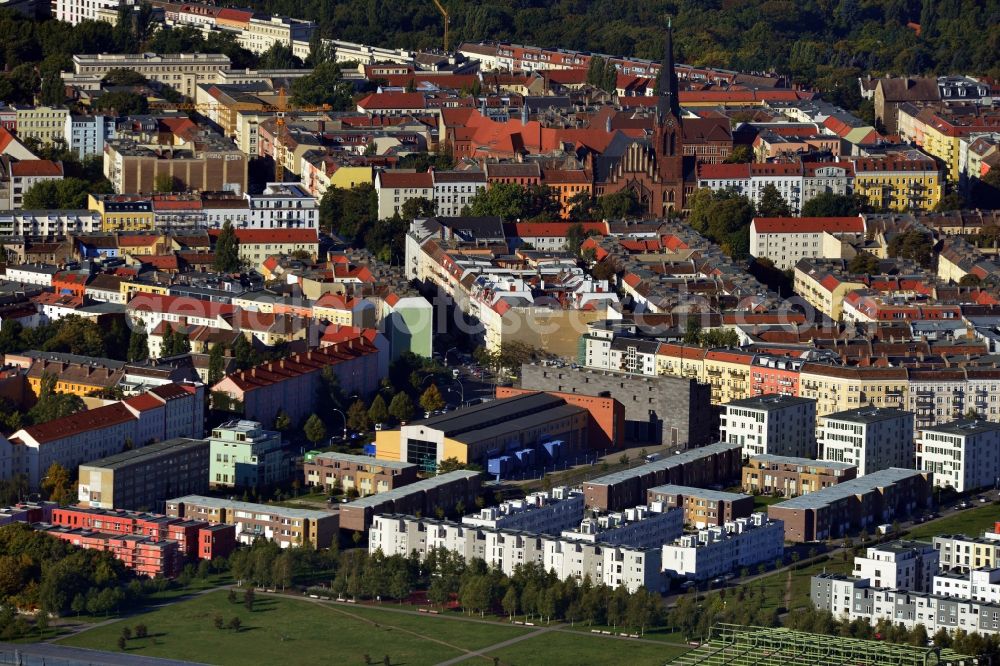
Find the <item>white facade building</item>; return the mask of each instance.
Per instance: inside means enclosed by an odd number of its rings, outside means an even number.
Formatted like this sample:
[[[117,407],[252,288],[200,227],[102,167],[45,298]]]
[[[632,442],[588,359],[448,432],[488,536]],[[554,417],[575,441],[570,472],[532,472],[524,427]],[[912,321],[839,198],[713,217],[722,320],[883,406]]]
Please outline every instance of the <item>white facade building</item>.
[[[101,215],[98,211],[82,210],[6,210],[0,212],[0,236],[59,236],[69,234],[79,234],[96,233],[101,231]]]
[[[375,182],[378,204],[378,216],[379,220],[390,218],[402,211],[402,206],[411,199],[423,198],[434,202],[434,175],[430,172],[392,171],[383,171],[376,174]]]
[[[614,588],[622,586],[632,592],[643,586],[652,591],[661,591],[662,583],[659,548],[639,548],[589,543],[516,531],[467,526],[459,523],[409,516],[384,514],[375,516],[369,531],[369,552],[381,551],[386,555],[408,555],[415,551],[422,559],[435,548],[443,548],[460,555],[466,560],[479,559],[509,575],[521,564],[537,563],[563,580],[571,576],[581,582],[588,575],[594,584],[603,583]]]
[[[704,580],[733,572],[739,568],[752,566],[762,562],[772,562],[784,554],[784,525],[782,521],[770,521],[764,513],[756,513],[746,518],[740,518],[720,526],[700,530],[697,534],[686,534],[673,543],[663,545],[661,558],[663,570],[670,574],[695,580]]]
[[[433,193],[433,199],[435,206],[435,215],[445,217],[455,217],[463,214],[463,209],[470,204],[473,197],[480,191],[485,189],[487,184],[485,172],[477,170],[467,171],[432,171]]]
[[[262,193],[257,195],[246,194],[249,207],[246,224],[234,224],[234,226],[253,229],[301,228],[308,229],[319,229],[319,211],[316,197],[312,196],[301,183],[268,183]]]
[[[813,458],[816,454],[816,400],[780,394],[767,394],[724,404],[721,440],[742,445],[744,458],[764,454],[805,458]]]
[[[65,131],[65,140],[67,148],[71,151],[76,153],[81,160],[90,156],[103,155],[105,142],[108,139],[113,138],[114,130],[114,118],[99,115],[91,116],[71,115],[66,116]]]
[[[922,592],[930,591],[933,586],[932,580],[939,567],[939,552],[930,543],[907,541],[897,541],[867,548],[865,556],[855,556],[853,575],[858,578],[869,579],[874,587],[885,587]]]
[[[917,433],[917,467],[933,473],[934,484],[942,488],[950,487],[961,493],[972,491],[982,488],[995,487],[1000,479],[1000,423],[976,419],[963,419],[922,429]]]
[[[23,264],[15,266],[7,266],[5,270],[4,280],[7,282],[16,283],[27,285],[37,285],[43,287],[52,287],[52,282],[53,276],[60,270],[57,266],[46,264]]]
[[[584,495],[580,490],[558,487],[549,492],[538,492],[530,494],[522,499],[509,500],[497,506],[483,508],[477,513],[464,516],[461,523],[471,527],[517,530],[536,533],[557,534],[579,523],[585,510]]]
[[[913,468],[915,464],[914,427],[913,413],[891,408],[886,409],[868,406],[827,415],[822,418],[819,441],[820,454],[819,459],[854,464],[858,469],[858,477],[889,468]]]
[[[51,6],[52,16],[57,20],[75,25],[87,20],[94,21],[98,20],[98,11],[107,8],[117,8],[119,4],[118,0],[52,0]]]
[[[1000,604],[1000,568],[973,570],[967,573],[945,572],[935,575],[933,579],[933,593],[941,596],[975,600],[992,604]]]
[[[684,508],[669,508],[655,504],[651,506],[637,506],[621,512],[613,512],[593,518],[586,518],[574,529],[562,531],[561,537],[568,540],[631,546],[639,548],[656,548],[677,538],[683,533],[684,519]]]
[[[785,270],[794,267],[799,260],[806,258],[841,258],[841,243],[844,238],[860,239],[865,234],[865,222],[862,216],[851,217],[805,218],[793,217],[771,218],[754,218],[750,226],[750,253],[753,257],[770,259],[778,269]]]

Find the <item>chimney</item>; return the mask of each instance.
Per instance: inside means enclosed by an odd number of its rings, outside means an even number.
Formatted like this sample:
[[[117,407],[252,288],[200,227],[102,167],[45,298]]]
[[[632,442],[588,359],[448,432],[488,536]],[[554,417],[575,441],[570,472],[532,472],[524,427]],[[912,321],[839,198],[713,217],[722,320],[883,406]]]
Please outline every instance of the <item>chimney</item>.
[[[605,126],[605,131],[609,133],[612,131],[612,120],[611,115],[608,115],[606,119]]]

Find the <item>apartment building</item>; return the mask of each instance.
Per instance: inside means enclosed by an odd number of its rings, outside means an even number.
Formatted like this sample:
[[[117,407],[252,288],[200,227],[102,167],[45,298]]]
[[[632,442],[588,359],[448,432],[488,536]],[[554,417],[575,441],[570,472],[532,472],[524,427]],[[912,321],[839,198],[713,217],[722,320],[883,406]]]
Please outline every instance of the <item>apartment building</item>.
[[[664,508],[678,508],[683,510],[685,524],[699,529],[719,526],[737,519],[750,516],[754,509],[753,496],[708,489],[667,484],[650,488],[647,496],[650,507],[661,503]]]
[[[303,472],[305,483],[311,486],[330,491],[336,487],[345,492],[354,489],[361,497],[384,492],[404,486],[417,481],[418,465],[405,462],[379,459],[375,457],[333,452],[326,452],[307,457],[303,465]]]
[[[280,410],[287,413],[292,422],[301,422],[313,412],[320,381],[325,368],[337,377],[342,391],[347,395],[369,396],[375,391],[384,372],[381,365],[388,360],[384,350],[379,350],[361,335],[355,338],[264,364],[229,375],[212,387],[213,394],[221,393],[240,406],[244,418],[262,423],[272,423]]]
[[[245,502],[194,495],[170,499],[166,503],[166,511],[168,516],[226,524],[235,526],[236,539],[241,543],[250,545],[258,538],[265,538],[273,541],[283,548],[311,543],[314,548],[328,548],[338,536],[338,517],[336,513]]]
[[[432,179],[432,200],[434,204],[434,215],[442,217],[455,217],[463,215],[464,209],[471,204],[473,198],[481,191],[486,189],[486,176],[484,172],[476,170],[458,171],[436,171],[431,171]]]
[[[237,420],[225,423],[213,429],[209,441],[210,447],[208,481],[211,488],[266,488],[285,481],[291,474],[291,468],[284,449],[280,433],[264,429],[259,421]]]
[[[137,535],[111,535],[96,531],[50,525],[36,524],[35,529],[49,536],[66,542],[79,548],[110,553],[138,576],[173,578],[181,572],[184,562],[177,543],[173,541],[160,541]]]
[[[99,213],[87,210],[52,209],[41,211],[19,210],[0,210],[0,236],[32,236],[39,237],[87,234],[101,231],[101,217]]]
[[[857,477],[857,467],[850,463],[819,461],[807,458],[767,455],[751,455],[742,469],[742,488],[744,492],[756,494],[777,494],[789,498],[817,491]]]
[[[48,522],[55,526],[119,536],[141,536],[157,541],[171,541],[177,544],[181,555],[191,560],[203,559],[210,560],[217,556],[228,557],[236,547],[235,530],[232,526],[167,516],[163,514],[70,506],[53,508]]]
[[[830,611],[838,619],[851,621],[860,619],[876,626],[881,619],[911,630],[919,624],[931,635],[941,630],[952,632],[959,630],[987,635],[1000,634],[1000,605],[968,599],[944,597],[930,592],[916,592],[871,587],[869,581],[825,573],[812,577],[811,598],[815,608]]]
[[[812,399],[780,394],[765,394],[758,396],[734,401],[721,405],[723,410],[720,439],[742,447],[744,457],[756,456],[765,454],[795,457],[814,457],[816,453],[816,402]]]
[[[718,576],[733,573],[744,567],[753,567],[761,563],[770,563],[784,555],[784,528],[781,521],[769,520],[763,512],[754,514],[700,530],[695,534],[685,534],[675,541],[662,546],[661,562],[663,570],[670,575],[699,581],[707,580]]]
[[[80,79],[102,79],[110,70],[123,68],[133,70],[148,79],[171,87],[185,96],[194,99],[197,85],[203,83],[215,83],[220,70],[229,70],[231,66],[230,58],[223,54],[213,53],[156,54],[150,53],[128,54],[78,54],[73,56],[73,72],[62,75],[67,84]],[[60,129],[65,125],[60,121]]]
[[[51,146],[63,143],[66,122],[69,115],[68,109],[59,107],[43,106],[23,106],[19,105],[15,107],[16,111],[17,135],[19,140],[35,139],[45,146]]]
[[[798,261],[805,258],[844,258],[843,241],[848,240],[860,240],[865,234],[865,219],[860,215],[856,217],[796,218],[753,218],[750,228],[750,254],[754,257],[771,259],[776,267],[782,270],[793,268]]]
[[[387,219],[400,212],[404,204],[411,199],[425,199],[429,201],[434,201],[435,186],[433,172],[417,172],[401,171],[381,171],[375,175],[375,186],[378,202],[378,219]]]
[[[950,487],[960,493],[972,491],[982,488],[993,488],[1000,484],[1000,423],[976,419],[962,419],[921,429],[917,433],[916,444],[917,468],[933,473],[935,485],[944,488]]]
[[[738,479],[742,460],[741,447],[737,444],[720,442],[666,456],[659,460],[616,472],[584,482],[583,487],[587,507],[601,511],[615,511],[646,502],[649,489],[666,484],[672,484],[696,487],[707,487],[713,485],[724,485]]]
[[[319,248],[318,230],[305,228],[299,229],[289,228],[287,229],[239,229],[235,231],[239,245],[239,253],[242,260],[259,271],[263,269],[263,264],[268,258],[278,256],[298,256],[304,254],[311,260],[318,256]]]
[[[309,44],[316,24],[309,22],[281,16],[252,16],[244,28],[236,32],[236,41],[244,48],[258,55],[262,54],[276,44],[280,44],[292,48],[295,42]]]
[[[128,139],[109,140],[105,146],[103,168],[105,177],[110,181],[116,193],[147,192],[154,190],[157,177],[172,177],[178,190],[222,191],[241,193],[247,191],[248,179],[247,171],[249,158],[237,148],[230,140],[220,136],[203,132],[191,142],[177,148],[140,144]]]
[[[422,559],[436,549],[442,548],[458,554],[467,559],[478,558],[508,574],[521,564],[538,564],[561,579],[572,577],[579,581],[587,577],[595,584],[602,583],[612,588],[623,587],[634,593],[640,586],[652,591],[662,591],[662,580],[659,548],[646,549],[586,542],[525,532],[469,526],[454,522],[394,514],[376,516],[369,532],[369,552],[374,553],[380,551],[384,554],[407,556],[414,552]]]
[[[873,587],[899,589],[921,592],[932,592],[934,575],[939,571],[939,551],[930,543],[914,541],[894,541],[869,547],[863,556],[855,556],[852,575],[857,578],[870,580]]]
[[[377,515],[390,513],[407,514],[433,515],[439,510],[451,511],[460,505],[466,507],[474,506],[476,497],[480,494],[481,473],[469,470],[457,470],[441,474],[398,488],[360,498],[340,506],[340,529],[365,533]]]
[[[983,569],[992,569],[1000,567],[1000,538],[994,533],[987,532],[982,536],[952,535],[938,535],[933,538],[933,546],[939,553],[940,566],[944,569],[952,569],[966,573],[972,570]]]
[[[22,209],[25,194],[37,184],[49,181],[58,181],[64,178],[63,162],[47,160],[26,160],[16,161],[4,157],[0,162],[0,204],[7,210]]]
[[[911,469],[890,468],[875,472],[769,506],[768,513],[770,518],[784,522],[786,540],[799,543],[839,538],[864,530],[873,533],[879,525],[888,524],[927,510],[933,505],[932,482],[929,474]]]
[[[639,548],[656,548],[679,537],[684,531],[684,511],[677,507],[668,507],[663,503],[650,505],[641,505],[621,511],[611,512],[597,516],[585,517],[576,527],[561,531],[561,537],[568,540],[599,544],[621,545]]]
[[[52,0],[51,5],[52,18],[75,25],[85,21],[97,21],[101,9],[117,9],[119,3],[114,0]]]
[[[933,577],[933,594],[945,597],[956,598],[988,603],[1000,606],[1000,568],[974,570],[964,573],[949,571],[941,571]]]
[[[549,491],[532,492],[522,499],[507,500],[496,506],[484,507],[476,513],[465,515],[461,521],[463,525],[492,529],[502,529],[554,535],[579,525],[584,513],[584,497],[581,491],[564,487],[557,487]]]
[[[209,442],[201,439],[174,438],[120,453],[79,466],[78,500],[82,506],[104,509],[149,510],[162,511],[164,499],[182,494],[194,494],[206,492],[209,486]]]
[[[63,137],[66,147],[77,155],[81,161],[88,157],[103,154],[105,141],[114,136],[114,118],[101,115],[80,115],[70,114],[66,116]]]
[[[856,157],[851,160],[854,168],[854,192],[866,198],[872,210],[884,210],[901,211],[918,210],[928,212],[934,211],[944,194],[944,176],[934,159],[919,151],[914,150],[908,153],[884,158],[870,158]]]
[[[852,464],[857,467],[859,477],[893,467],[910,468],[915,467],[914,417],[912,413],[893,408],[881,408],[869,406],[829,414],[821,418],[819,442],[821,460]]]

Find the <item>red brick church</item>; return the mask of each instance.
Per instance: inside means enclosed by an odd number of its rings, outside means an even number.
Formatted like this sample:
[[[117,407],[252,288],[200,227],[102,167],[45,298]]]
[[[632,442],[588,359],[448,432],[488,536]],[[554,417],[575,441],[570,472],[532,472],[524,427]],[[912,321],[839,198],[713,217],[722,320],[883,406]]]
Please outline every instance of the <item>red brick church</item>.
[[[668,27],[664,58],[657,85],[658,95],[654,127],[651,136],[634,138],[618,132],[601,155],[594,157],[593,164],[595,184],[594,194],[600,196],[631,189],[650,216],[666,217],[671,210],[679,211],[685,207],[685,175],[693,173],[693,157],[684,158],[682,116],[679,103],[678,80],[674,66],[672,43],[672,29]],[[695,179],[689,178],[689,191],[693,189]]]

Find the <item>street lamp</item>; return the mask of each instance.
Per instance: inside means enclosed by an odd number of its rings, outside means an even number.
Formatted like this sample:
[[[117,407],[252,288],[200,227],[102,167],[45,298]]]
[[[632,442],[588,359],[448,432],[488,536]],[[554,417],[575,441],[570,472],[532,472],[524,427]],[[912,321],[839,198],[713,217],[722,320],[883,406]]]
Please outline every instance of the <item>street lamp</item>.
[[[336,413],[342,417],[343,423],[343,441],[347,442],[347,422],[345,414],[339,409],[335,408],[331,408],[331,411]]]

